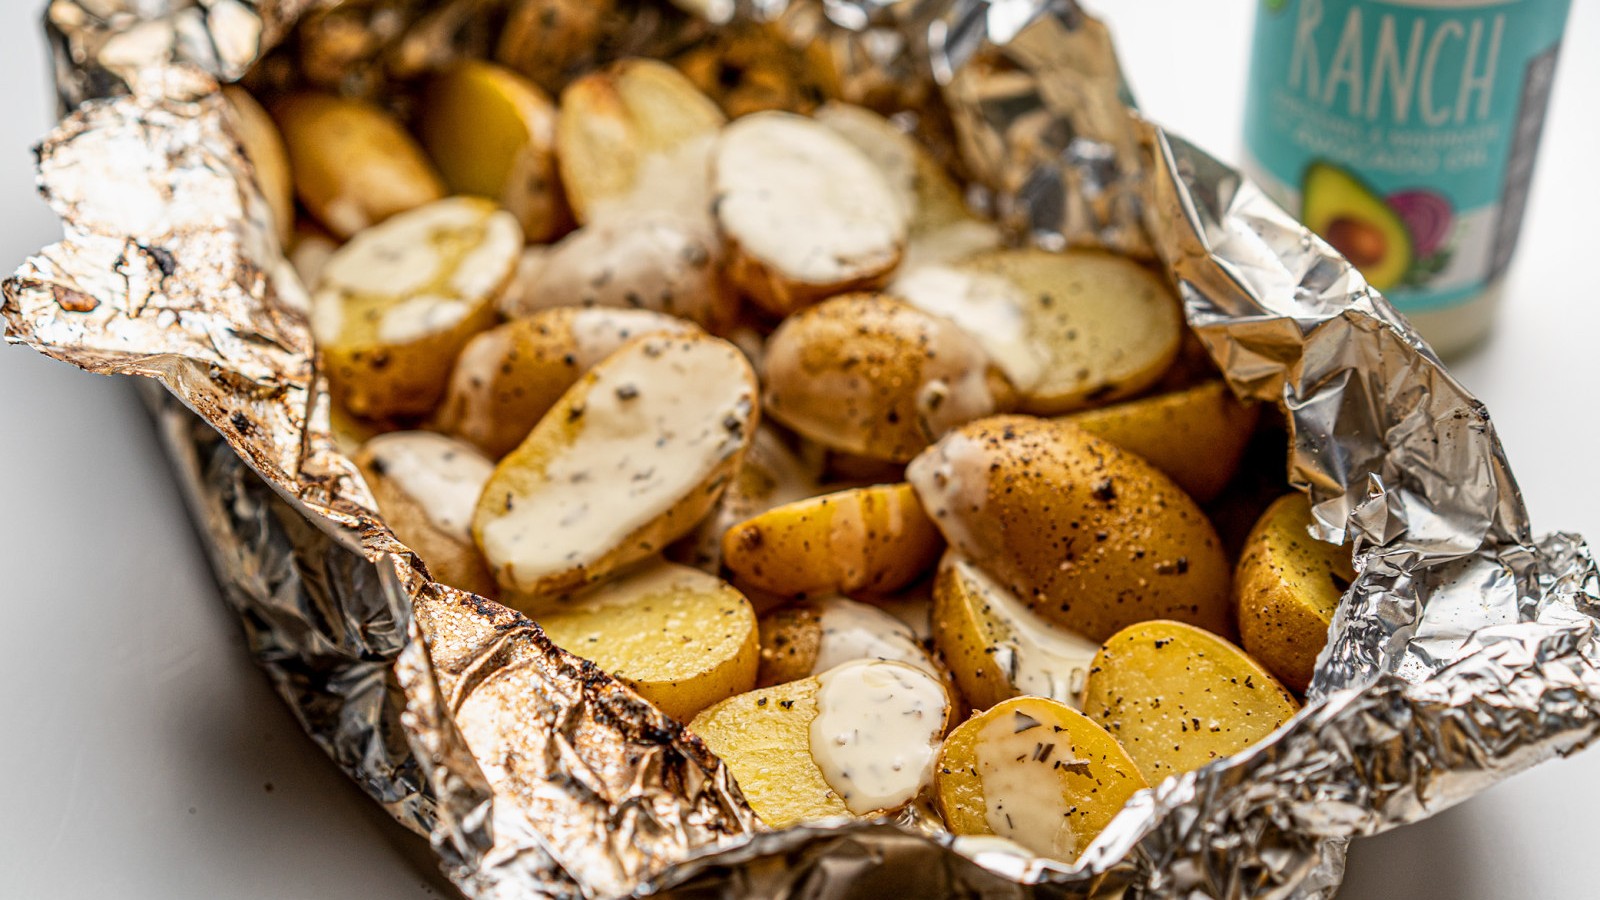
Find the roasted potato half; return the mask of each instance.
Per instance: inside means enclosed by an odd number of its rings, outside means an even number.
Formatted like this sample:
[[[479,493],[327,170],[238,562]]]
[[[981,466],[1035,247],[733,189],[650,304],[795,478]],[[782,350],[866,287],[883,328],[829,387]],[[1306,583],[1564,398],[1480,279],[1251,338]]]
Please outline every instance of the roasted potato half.
[[[1231,632],[1230,567],[1214,529],[1194,501],[1148,462],[1067,422],[1012,416],[981,420],[950,433],[908,465],[907,476],[927,511],[955,551],[972,560],[1041,617],[1092,640],[1102,640],[1129,624],[1152,618],[1176,618],[1219,631]]]
[[[236,85],[225,85],[220,92],[234,117],[241,146],[254,171],[256,182],[273,216],[276,232],[285,250],[292,244],[295,226],[294,185],[287,150],[277,126],[267,112],[248,91]]]
[[[467,444],[426,430],[382,433],[366,441],[354,457],[385,521],[396,537],[419,555],[436,581],[493,599],[497,592],[495,582],[470,535],[470,523],[478,498],[493,469],[493,462]]]
[[[764,363],[765,407],[775,419],[831,450],[900,462],[909,460],[951,428],[1008,409],[1012,401],[1011,386],[980,345],[952,321],[923,312],[900,301],[876,294],[852,294],[831,299],[788,317],[769,339]]]
[[[1323,542],[1310,536],[1312,520],[1308,498],[1298,492],[1281,497],[1267,509],[1249,535],[1235,574],[1235,589],[1241,637],[1245,648],[1289,687],[1302,694],[1310,682],[1317,658],[1325,644],[1332,617],[1343,595],[1357,576],[1348,547]]]
[[[891,660],[906,663],[948,683],[950,673],[931,655],[909,625],[879,607],[837,596],[831,596],[795,602],[760,617],[761,662],[756,685],[764,687],[817,675],[850,661],[865,659]]]
[[[753,688],[759,663],[757,621],[749,601],[730,585],[702,571],[668,562],[655,562],[596,588],[534,618],[552,641],[568,651],[591,660],[626,683],[673,718],[687,722],[707,706]]]
[[[779,829],[805,820],[844,816],[871,817],[909,804],[932,780],[935,762],[952,702],[938,679],[901,662],[869,660],[847,663],[822,674],[732,697],[703,711],[688,725],[729,768],[754,813],[767,825]]]
[[[312,327],[334,395],[353,414],[371,419],[430,414],[442,395],[456,356],[472,336],[495,323],[494,301],[512,274],[523,240],[515,219],[486,199],[461,197],[437,201],[393,217],[358,234],[328,258],[312,297]]]
[[[1118,739],[1151,785],[1245,749],[1277,729],[1299,711],[1299,703],[1270,673],[1236,646],[1211,633],[1181,622],[1158,620],[1132,625],[1106,640],[1095,660],[1086,683],[1084,711]]]
[[[723,537],[723,563],[740,581],[774,593],[795,596],[835,593],[856,594],[889,594],[916,580],[933,565],[943,544],[938,531],[926,516],[908,483],[849,489],[778,506],[730,528]]]
[[[906,214],[909,237],[931,233],[953,224],[974,220],[963,199],[960,186],[923,146],[886,118],[866,108],[833,100],[815,111],[814,118],[839,134],[869,158],[885,177]]]
[[[474,336],[459,354],[432,426],[470,442],[497,460],[518,446],[543,416],[582,375],[634,337],[649,334],[681,335],[700,332],[694,325],[680,319],[645,310],[559,308],[540,311],[526,319],[506,323]]]
[[[658,552],[688,532],[712,509],[727,481],[736,470],[757,425],[756,376],[738,349],[723,341],[704,335],[656,336],[637,338],[611,355],[568,390],[518,447],[498,463],[475,512],[473,533],[508,601],[523,610],[537,609],[542,597],[571,591]]]
[[[935,787],[937,805],[949,829],[957,835],[996,835],[1011,840],[1037,854],[1072,863],[1117,814],[1132,795],[1148,786],[1138,767],[1112,735],[1090,719],[1062,703],[1034,696],[1009,699],[975,716],[951,732],[940,752]]]

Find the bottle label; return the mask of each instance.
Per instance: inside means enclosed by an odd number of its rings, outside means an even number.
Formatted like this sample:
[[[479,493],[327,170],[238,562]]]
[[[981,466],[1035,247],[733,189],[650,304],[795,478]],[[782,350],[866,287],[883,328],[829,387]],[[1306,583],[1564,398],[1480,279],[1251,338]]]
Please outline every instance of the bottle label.
[[[1469,301],[1500,275],[1509,262],[1516,243],[1570,0],[1262,0],[1255,33],[1245,129],[1249,166],[1266,191],[1339,249],[1382,292],[1405,311],[1440,309]]]

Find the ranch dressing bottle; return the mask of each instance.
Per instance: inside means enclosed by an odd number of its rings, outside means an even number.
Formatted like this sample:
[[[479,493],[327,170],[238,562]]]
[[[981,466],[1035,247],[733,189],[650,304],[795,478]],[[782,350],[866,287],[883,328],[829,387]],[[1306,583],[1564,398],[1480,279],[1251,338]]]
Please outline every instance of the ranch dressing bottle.
[[[1459,352],[1484,336],[1492,321],[1501,281],[1516,245],[1570,0],[1262,0],[1257,15],[1245,125],[1246,168],[1264,189],[1342,252],[1373,285],[1403,311],[1442,356]]]

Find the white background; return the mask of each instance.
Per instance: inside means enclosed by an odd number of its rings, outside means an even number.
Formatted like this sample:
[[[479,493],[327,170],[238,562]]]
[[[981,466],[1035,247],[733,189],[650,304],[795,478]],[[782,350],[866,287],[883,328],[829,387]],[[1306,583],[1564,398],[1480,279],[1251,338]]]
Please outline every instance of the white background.
[[[302,734],[243,653],[241,638],[217,594],[148,426],[127,385],[81,373],[21,348],[0,348],[0,470],[4,485],[0,532],[0,797],[0,898],[420,898],[446,894],[415,842],[349,785]],[[1580,530],[1600,538],[1600,481],[1587,471],[1600,437],[1593,409],[1600,387],[1600,294],[1596,280],[1600,68],[1600,2],[1576,0],[1520,254],[1509,280],[1507,309],[1493,342],[1454,369],[1492,410],[1539,530]],[[1545,765],[1421,824],[1356,844],[1343,897],[1460,900],[1600,896],[1600,858],[1592,839],[1600,829],[1599,752]],[[1226,158],[1237,146],[1252,8],[1247,0],[1106,0],[1098,5],[1117,35],[1128,73],[1146,113]],[[0,267],[7,270],[57,233],[50,214],[33,193],[28,148],[48,123],[47,75],[36,12],[43,0],[2,0],[0,24]]]

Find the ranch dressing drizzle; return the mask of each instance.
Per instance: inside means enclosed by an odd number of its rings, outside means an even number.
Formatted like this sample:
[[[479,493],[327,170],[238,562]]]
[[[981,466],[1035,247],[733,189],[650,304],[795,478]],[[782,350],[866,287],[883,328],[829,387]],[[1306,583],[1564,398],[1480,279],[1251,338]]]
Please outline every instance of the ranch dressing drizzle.
[[[753,403],[738,350],[717,341],[660,338],[637,342],[616,353],[590,373],[570,438],[547,462],[527,495],[494,498],[504,511],[484,522],[478,533],[488,561],[511,576],[516,587],[530,590],[541,576],[592,563],[680,500],[741,445],[743,432],[752,426]],[[563,414],[560,404],[551,414]]]
[[[1021,695],[1048,697],[1080,710],[1083,687],[1099,645],[1077,634],[1061,628],[1039,617],[1009,591],[970,561],[951,557],[946,563],[982,598],[987,637],[992,641],[994,663]]]
[[[450,405],[449,414],[453,416],[460,434],[477,439],[486,439],[493,429],[493,416],[495,409],[493,385],[507,354],[512,347],[513,331],[509,325],[503,325],[475,335],[462,350],[453,368],[446,402]]]
[[[909,628],[901,620],[871,605],[835,596],[815,601],[820,614],[821,639],[817,656],[810,674],[817,675],[853,660],[886,660],[906,663],[936,678],[942,677],[940,672]]]
[[[401,301],[384,312],[377,329],[379,339],[388,344],[407,343],[450,328],[457,324],[470,312],[472,307],[466,301],[433,295],[424,294]]]
[[[1005,278],[983,272],[971,272],[943,265],[929,265],[908,273],[896,281],[893,290],[914,306],[953,321],[978,342],[1019,391],[1026,393],[1040,385],[1050,361],[1046,353],[1042,352],[1030,331],[1027,299],[1015,285]]]
[[[827,783],[851,811],[858,814],[897,808],[912,800],[931,779],[950,700],[939,681],[903,663],[857,660],[818,675],[817,714],[810,726],[810,751]]]
[[[570,326],[573,338],[573,360],[580,372],[593,368],[632,338],[647,334],[687,334],[696,330],[690,323],[672,316],[649,310],[619,309],[595,307],[573,310]]]
[[[471,543],[470,525],[475,507],[483,488],[493,471],[494,464],[470,445],[430,431],[380,433],[368,442],[374,466],[398,488],[418,503],[435,527],[459,540]]]
[[[991,536],[977,533],[968,528],[968,522],[983,510],[987,499],[990,456],[979,442],[960,432],[951,432],[924,451],[907,466],[906,477],[929,515],[954,549],[966,558],[986,558],[999,550]]]
[[[710,173],[711,157],[717,132],[710,132],[689,137],[662,152],[647,154],[639,160],[632,187],[620,196],[597,199],[591,203],[590,222],[614,216],[657,211],[676,213],[701,227],[712,230]]]
[[[926,331],[926,352],[922,372],[924,383],[916,398],[918,416],[927,434],[939,435],[968,422],[994,413],[996,405],[988,383],[990,357],[981,344],[948,319],[934,317],[929,320],[934,327]]]
[[[986,806],[985,819],[994,834],[1014,841],[1037,854],[1069,861],[1076,859],[1079,841],[1071,825],[1072,800],[1060,791],[1052,769],[1057,766],[1085,762],[1075,758],[1070,736],[1017,711],[1010,715],[1000,715],[985,725],[976,743],[977,766]]]

